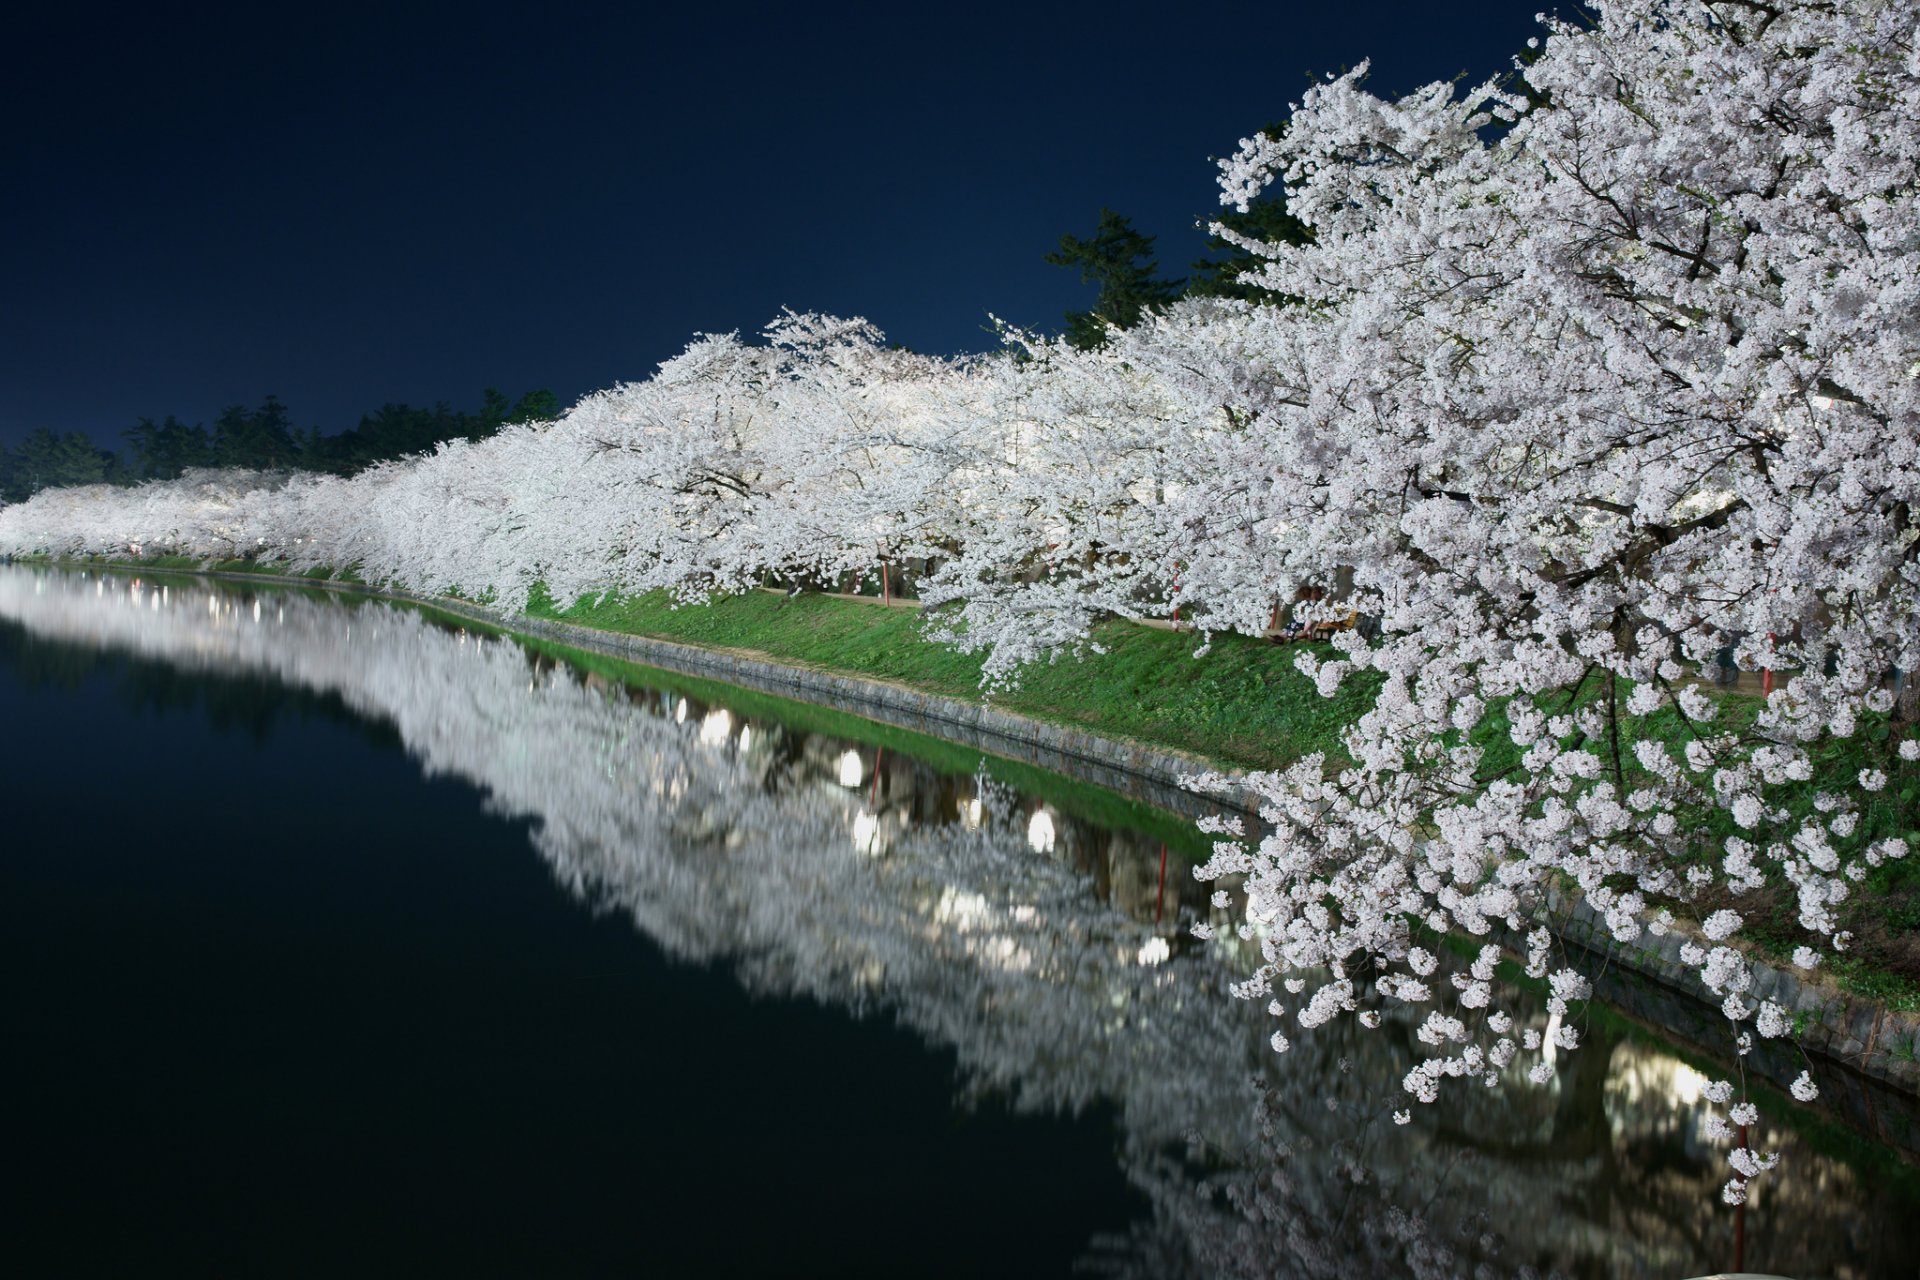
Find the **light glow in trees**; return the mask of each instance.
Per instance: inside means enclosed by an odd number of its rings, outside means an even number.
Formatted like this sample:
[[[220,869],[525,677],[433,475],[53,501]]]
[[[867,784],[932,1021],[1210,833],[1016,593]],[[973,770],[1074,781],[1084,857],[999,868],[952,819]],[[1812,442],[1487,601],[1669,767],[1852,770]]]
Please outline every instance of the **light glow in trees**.
[[[367,578],[523,607],[537,583],[561,603],[603,591],[667,590],[689,600],[778,577],[828,579],[909,555],[937,562],[922,587],[936,637],[985,652],[989,681],[1086,642],[1099,618],[1183,616],[1200,632],[1257,632],[1305,590],[1297,616],[1365,615],[1372,623],[1299,660],[1326,693],[1360,678],[1375,692],[1338,758],[1256,777],[1266,829],[1224,842],[1204,874],[1245,880],[1251,906],[1237,926],[1264,962],[1243,988],[1284,1020],[1276,1045],[1338,1018],[1376,1026],[1383,1005],[1420,1009],[1426,1053],[1404,1082],[1415,1098],[1576,1047],[1578,1026],[1521,1036],[1474,968],[1438,981],[1418,932],[1532,937],[1527,965],[1569,1007],[1588,984],[1541,923],[1551,904],[1578,896],[1604,914],[1618,943],[1675,928],[1739,1042],[1792,1034],[1785,1010],[1756,996],[1739,933],[1768,894],[1789,895],[1807,969],[1846,944],[1844,908],[1916,835],[1903,795],[1920,767],[1911,682],[1899,706],[1891,674],[1920,669],[1920,112],[1920,58],[1911,3],[1608,0],[1588,27],[1548,20],[1537,54],[1510,84],[1432,85],[1390,102],[1364,89],[1364,67],[1305,93],[1280,137],[1252,137],[1222,166],[1223,197],[1238,207],[1279,183],[1312,242],[1267,244],[1241,236],[1269,305],[1215,297],[1171,305],[1096,350],[1010,333],[1011,357],[943,361],[890,349],[866,321],[788,314],[757,343],[703,336],[650,379],[590,396],[561,418],[337,480],[216,475],[165,485],[49,491],[0,511],[0,546],[23,551],[237,553],[358,567]],[[1728,647],[1742,665],[1781,673],[1764,705],[1747,709],[1704,690],[1702,672]],[[1730,1198],[1763,1157],[1738,1151]]]

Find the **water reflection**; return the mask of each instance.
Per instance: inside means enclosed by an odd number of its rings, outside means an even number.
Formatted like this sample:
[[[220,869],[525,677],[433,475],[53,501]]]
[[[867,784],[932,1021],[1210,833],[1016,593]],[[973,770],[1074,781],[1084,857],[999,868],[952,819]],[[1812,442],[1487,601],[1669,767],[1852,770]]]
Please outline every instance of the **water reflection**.
[[[729,962],[750,989],[892,1016],[958,1056],[962,1097],[1005,1096],[1024,1109],[1073,1111],[1104,1101],[1119,1115],[1119,1161],[1152,1208],[1126,1235],[1089,1242],[1088,1268],[1121,1276],[1569,1274],[1583,1276],[1687,1276],[1730,1265],[1738,1225],[1747,1266],[1793,1275],[1904,1275],[1920,1238],[1907,1181],[1871,1175],[1790,1129],[1769,1132],[1784,1168],[1761,1183],[1743,1221],[1717,1202],[1721,1156],[1700,1138],[1701,1073],[1616,1020],[1595,1018],[1549,1088],[1459,1091],[1403,1129],[1386,1120],[1413,1052],[1414,1022],[1388,1014],[1376,1030],[1324,1028],[1273,1054],[1265,1012],[1225,994],[1234,972],[1231,948],[1200,949],[1183,925],[1212,911],[1205,893],[1152,837],[1097,827],[985,777],[953,776],[896,751],[804,732],[669,691],[624,685],[386,605],[18,569],[0,570],[0,616],[43,638],[131,652],[191,670],[248,673],[339,698],[357,713],[392,725],[427,773],[472,781],[501,815],[532,820],[534,844],[562,886],[598,911],[620,913],[677,957]]]

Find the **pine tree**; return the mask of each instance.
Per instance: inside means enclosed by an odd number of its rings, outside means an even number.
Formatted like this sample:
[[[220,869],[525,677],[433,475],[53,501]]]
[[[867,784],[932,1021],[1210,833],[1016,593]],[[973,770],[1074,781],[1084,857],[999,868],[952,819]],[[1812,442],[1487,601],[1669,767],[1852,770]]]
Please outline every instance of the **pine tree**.
[[[1160,279],[1152,251],[1154,237],[1137,232],[1124,217],[1103,208],[1097,230],[1089,239],[1063,234],[1059,251],[1046,255],[1046,261],[1055,265],[1079,268],[1082,281],[1099,285],[1099,295],[1090,311],[1067,313],[1066,340],[1084,351],[1104,345],[1112,330],[1135,326],[1146,312],[1162,309],[1180,296],[1180,281]]]
[[[1227,297],[1268,304],[1285,302],[1286,297],[1241,278],[1260,267],[1265,260],[1215,233],[1207,241],[1208,256],[1193,263],[1185,295],[1191,297]],[[1283,198],[1277,195],[1254,202],[1245,212],[1229,209],[1211,221],[1235,234],[1263,242],[1298,246],[1312,242],[1312,230],[1288,212]]]

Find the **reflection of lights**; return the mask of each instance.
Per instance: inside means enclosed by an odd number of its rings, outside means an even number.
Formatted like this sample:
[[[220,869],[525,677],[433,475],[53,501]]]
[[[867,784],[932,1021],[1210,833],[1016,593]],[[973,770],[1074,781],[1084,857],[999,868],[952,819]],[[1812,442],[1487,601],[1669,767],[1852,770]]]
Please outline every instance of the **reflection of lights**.
[[[1606,1088],[1610,1106],[1616,1103],[1653,1108],[1664,1114],[1668,1108],[1691,1109],[1701,1106],[1711,1078],[1678,1059],[1630,1047],[1616,1054],[1610,1064]]]
[[[850,788],[857,787],[862,783],[864,776],[864,765],[858,752],[850,748],[839,757],[837,778],[840,784]]]
[[[962,825],[969,830],[977,830],[981,822],[982,809],[980,800],[976,798],[956,801],[956,806]]]
[[[1551,1013],[1543,1033],[1542,1061],[1550,1067],[1556,1062],[1558,1049],[1556,1038],[1562,1023],[1561,1014],[1556,1011]]]
[[[1055,824],[1050,814],[1045,809],[1035,811],[1029,823],[1027,834],[1028,845],[1036,852],[1051,852],[1056,842]]]
[[[677,702],[674,719],[677,724],[683,724],[688,716],[689,706],[687,699],[682,698]]]
[[[882,851],[879,833],[879,820],[877,815],[863,809],[854,819],[853,828],[853,843],[856,851],[866,854],[875,854]]]
[[[1148,966],[1161,964],[1169,958],[1171,953],[1168,941],[1164,937],[1154,936],[1139,948],[1137,957],[1139,965]]]
[[[702,720],[700,730],[700,740],[705,745],[718,745],[724,743],[730,735],[732,726],[732,717],[727,709],[717,709],[708,713]]]
[[[1675,1060],[1672,1065],[1673,1077],[1670,1089],[1671,1100],[1680,1105],[1690,1107],[1698,1105],[1704,1096],[1704,1091],[1710,1082],[1708,1077],[1685,1063]]]
[[[741,752],[746,752],[750,747],[752,739],[752,730],[750,725],[742,727],[738,741],[738,747]]]
[[[252,609],[252,619],[255,624],[259,624],[262,614],[261,603],[257,599],[253,602]]]
[[[1616,1047],[1607,1062],[1607,1077],[1604,1087],[1604,1108],[1608,1126],[1615,1135],[1692,1134],[1698,1142],[1716,1143],[1714,1118],[1716,1110],[1707,1099],[1710,1077],[1661,1052],[1630,1041]]]
[[[976,893],[960,892],[950,886],[943,888],[941,897],[935,907],[934,918],[936,922],[951,925],[958,929],[965,930],[982,924],[989,918],[990,912],[985,897]]]

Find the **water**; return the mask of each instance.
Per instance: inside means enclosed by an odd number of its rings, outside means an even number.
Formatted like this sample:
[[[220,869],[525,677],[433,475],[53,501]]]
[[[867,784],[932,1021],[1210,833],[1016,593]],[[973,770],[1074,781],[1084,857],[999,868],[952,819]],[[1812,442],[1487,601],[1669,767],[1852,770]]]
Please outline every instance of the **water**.
[[[1272,1020],[1224,991],[1244,959],[1185,933],[1212,909],[1183,858],[1184,828],[1072,786],[820,711],[658,676],[592,671],[383,604],[169,578],[88,575],[0,568],[0,746],[10,837],[0,861],[0,958],[8,1009],[6,1254],[45,1272],[652,1274],[1299,1276],[1559,1272],[1581,1276],[1686,1276],[1743,1264],[1794,1276],[1909,1275],[1920,1237],[1910,1103],[1864,1092],[1877,1144],[1833,1118],[1801,1131],[1766,1120],[1763,1140],[1785,1155],[1742,1218],[1716,1201],[1725,1165],[1698,1135],[1700,1070],[1626,1017],[1596,1011],[1552,1087],[1452,1093],[1405,1129],[1385,1122],[1413,1049],[1410,1025],[1300,1033],[1285,1057],[1264,1047]],[[1626,986],[1613,994],[1645,1012],[1666,997]]]

